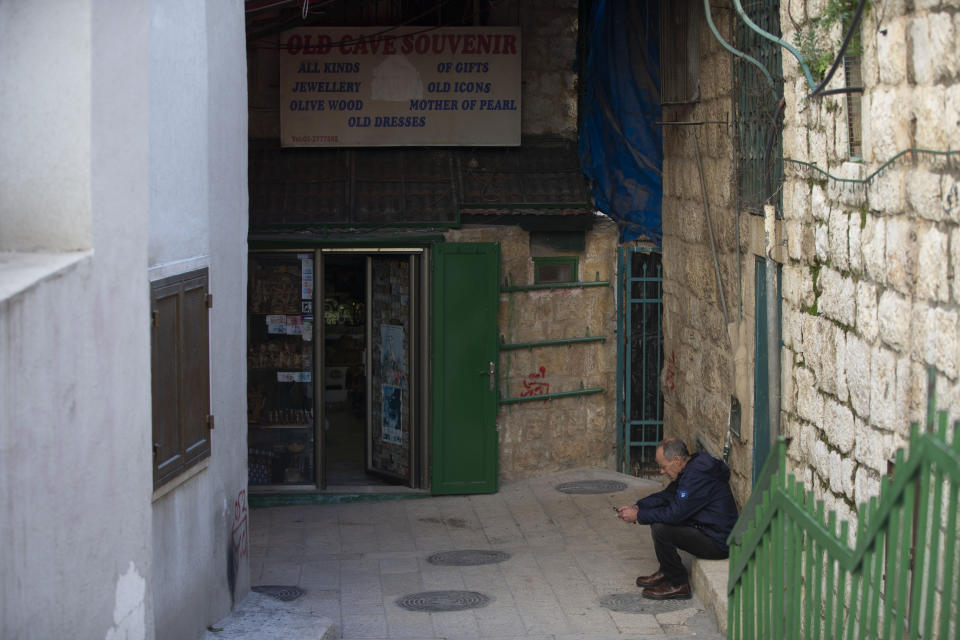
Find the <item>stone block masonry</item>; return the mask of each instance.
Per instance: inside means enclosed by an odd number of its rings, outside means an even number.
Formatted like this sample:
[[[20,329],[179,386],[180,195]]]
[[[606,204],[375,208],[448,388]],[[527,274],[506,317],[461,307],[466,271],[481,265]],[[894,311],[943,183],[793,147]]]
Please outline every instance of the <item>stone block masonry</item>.
[[[500,433],[500,479],[504,482],[551,472],[587,466],[615,469],[616,447],[616,304],[615,295],[618,230],[610,220],[602,217],[586,234],[584,251],[578,255],[581,281],[610,281],[610,286],[501,292],[498,324],[504,343],[527,343],[590,336],[605,336],[605,341],[505,350],[500,352],[498,372],[500,398],[521,398],[526,401],[501,405],[497,416]],[[457,242],[500,242],[502,279],[514,285],[534,284],[529,233],[516,226],[470,226],[447,233],[447,240]],[[603,388],[604,392],[590,395],[527,401],[535,396],[579,390],[582,383],[585,388]]]
[[[841,514],[854,519],[861,503],[876,494],[889,457],[905,443],[910,422],[925,417],[927,368],[935,369],[938,404],[960,418],[960,158],[960,51],[957,47],[960,19],[957,2],[873,3],[861,25],[862,52],[861,152],[851,157],[847,97],[841,94],[808,99],[810,90],[794,57],[783,51],[783,67],[785,107],[783,157],[815,165],[819,171],[785,161],[781,219],[777,224],[774,257],[782,266],[781,434],[795,438],[789,454],[793,472]],[[664,126],[663,212],[664,336],[671,385],[664,387],[664,432],[721,452],[728,419],[719,408],[735,396],[742,407],[740,438],[735,438],[729,459],[736,496],[742,502],[750,495],[753,473],[757,313],[755,267],[764,255],[763,221],[738,201],[736,167],[736,127]],[[664,109],[664,121],[736,121],[737,99],[732,88],[731,57],[703,26],[699,43],[701,86],[708,89],[697,104]],[[826,0],[781,3],[780,25],[787,41],[810,28],[824,12]],[[711,4],[721,35],[733,43],[736,15],[729,3]],[[698,136],[711,217],[708,222],[701,194],[693,136]],[[845,84],[843,67],[826,88],[835,90]],[[888,160],[909,149],[922,149],[903,156],[874,175]],[[835,27],[829,47],[836,51],[842,33]],[[711,221],[718,243],[711,247],[706,225]],[[726,332],[707,330],[727,318]],[[721,308],[720,286],[728,308]]]
[[[751,483],[750,453],[752,404],[752,379],[753,257],[749,249],[758,237],[748,214],[736,215],[736,188],[730,86],[730,54],[715,40],[705,22],[699,27],[700,93],[699,102],[664,108],[664,122],[706,122],[699,125],[668,125],[663,127],[663,319],[665,368],[660,381],[664,397],[664,435],[682,438],[692,449],[699,441],[715,455],[721,454],[729,423],[731,396],[738,398],[743,409],[744,443],[731,450],[732,485],[741,504],[749,494]],[[729,3],[712,3],[714,22],[727,41],[733,41],[733,10]],[[697,150],[709,204],[709,219],[703,200]],[[802,282],[795,280],[795,295],[800,296]],[[740,288],[750,297],[741,301]]]
[[[863,80],[863,160],[852,159],[841,140],[829,145],[821,136],[817,149],[790,148],[785,155],[816,165],[835,177],[864,179],[899,152],[916,148],[862,185],[843,184],[824,175],[787,162],[783,218],[800,222],[785,226],[784,272],[816,271],[813,305],[794,294],[783,297],[783,325],[801,327],[800,337],[792,336],[793,359],[784,361],[785,392],[796,402],[784,404],[783,433],[796,439],[790,459],[799,478],[809,478],[818,494],[852,520],[863,502],[879,493],[879,481],[887,472],[887,460],[906,443],[909,423],[925,418],[927,368],[935,369],[938,406],[950,412],[951,421],[960,418],[960,221],[956,191],[960,170],[960,157],[933,153],[960,149],[960,110],[946,108],[960,81],[956,3],[925,2],[908,7],[899,2],[870,8],[861,27]],[[847,100],[831,98],[805,98],[796,64],[783,65],[788,89],[784,139],[814,139],[817,132],[847,128]],[[813,1],[794,5],[792,16],[815,15]],[[837,353],[831,355],[823,342],[825,334],[836,334]],[[816,239],[811,248],[802,237],[812,228]],[[785,7],[781,9],[782,24],[791,24]],[[842,72],[830,86],[843,87]]]

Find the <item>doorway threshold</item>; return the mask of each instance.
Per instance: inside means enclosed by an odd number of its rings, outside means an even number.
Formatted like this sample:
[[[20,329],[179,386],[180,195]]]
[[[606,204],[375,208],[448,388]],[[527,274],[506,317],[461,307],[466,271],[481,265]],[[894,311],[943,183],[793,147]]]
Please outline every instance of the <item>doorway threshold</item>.
[[[249,493],[248,498],[250,508],[263,508],[268,507],[319,504],[336,504],[360,502],[374,502],[426,498],[432,494],[427,490],[393,486],[364,486],[338,485],[322,490],[306,492],[286,493]]]

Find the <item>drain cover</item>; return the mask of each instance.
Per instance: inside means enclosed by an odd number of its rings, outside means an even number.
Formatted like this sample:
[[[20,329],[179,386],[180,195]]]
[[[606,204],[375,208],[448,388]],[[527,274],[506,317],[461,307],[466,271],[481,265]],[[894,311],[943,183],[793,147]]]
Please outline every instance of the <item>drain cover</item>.
[[[286,602],[295,600],[303,595],[304,591],[295,586],[264,585],[262,586],[254,586],[250,588],[254,591],[266,595],[278,600]]]
[[[602,606],[613,611],[628,613],[637,613],[656,614],[680,610],[693,607],[689,600],[654,600],[643,597],[640,592],[634,593],[617,593],[604,596],[599,600]]]
[[[397,605],[410,611],[439,612],[459,611],[469,609],[484,607],[490,602],[490,598],[482,593],[471,591],[428,591],[404,596],[396,600]]]
[[[510,558],[510,554],[505,552],[493,550],[455,550],[436,553],[427,558],[428,562],[435,565],[452,566],[473,566],[491,564],[502,562]]]
[[[596,494],[609,493],[621,491],[627,488],[626,484],[622,482],[610,480],[584,480],[564,483],[555,486],[558,491],[569,494]]]

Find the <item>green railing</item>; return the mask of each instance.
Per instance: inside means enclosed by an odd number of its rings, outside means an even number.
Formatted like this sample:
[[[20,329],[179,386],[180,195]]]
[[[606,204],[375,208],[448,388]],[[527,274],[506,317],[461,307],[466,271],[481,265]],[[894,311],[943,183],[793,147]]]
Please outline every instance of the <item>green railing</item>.
[[[880,495],[860,506],[855,541],[849,541],[849,523],[842,521],[838,529],[836,516],[786,472],[788,440],[781,439],[760,474],[770,483],[766,489],[755,491],[730,537],[730,570],[728,584],[728,637],[733,639],[810,638],[850,639],[925,638],[960,638],[958,531],[958,495],[960,491],[960,420],[952,426],[952,444],[948,444],[948,419],[945,411],[935,415],[931,408],[926,432],[913,425],[909,445],[909,458],[899,449],[892,473],[881,480]]]

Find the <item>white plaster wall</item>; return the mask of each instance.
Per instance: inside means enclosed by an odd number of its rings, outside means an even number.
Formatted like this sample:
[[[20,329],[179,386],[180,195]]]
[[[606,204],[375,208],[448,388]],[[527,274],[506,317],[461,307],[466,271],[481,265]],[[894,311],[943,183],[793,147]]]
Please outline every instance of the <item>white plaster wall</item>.
[[[151,4],[150,64],[151,94],[149,122],[151,157],[149,262],[153,266],[207,254],[209,249],[208,186],[208,117],[209,94],[207,72],[208,65],[206,33],[207,18],[204,3],[187,0],[168,0]]]
[[[95,2],[0,3],[0,56],[6,69],[0,81],[0,113],[6,125],[0,133],[0,250],[56,252],[86,247],[55,274],[0,301],[0,541],[0,638],[197,638],[250,588],[239,518],[246,508],[245,377],[246,88],[242,1],[168,4],[99,0]],[[212,410],[217,417],[212,459],[200,474],[152,504],[149,297],[149,274],[170,274],[208,264],[215,305],[211,313]],[[6,254],[3,263],[15,267],[19,254]]]
[[[89,249],[91,240],[90,179],[90,121],[91,98],[88,83],[90,75],[90,1],[44,3],[45,7],[25,7],[24,3],[8,2],[0,4],[0,117],[0,130],[0,251],[63,251]]]
[[[0,113],[19,113],[14,127],[5,121],[1,146],[27,150],[25,158],[1,156],[3,225],[28,226],[27,234],[16,237],[16,248],[72,249],[82,236],[92,252],[55,276],[0,302],[0,541],[0,638],[152,638],[150,533],[151,529],[150,361],[146,264],[148,148],[146,134],[146,15],[139,3],[113,2],[0,3],[0,54],[5,70],[26,69],[25,77],[47,88],[37,97],[30,81],[6,84],[0,97]],[[123,91],[116,91],[116,78],[127,78]]]
[[[151,149],[153,156],[150,209],[150,261],[155,278],[208,265],[213,305],[210,314],[211,409],[216,425],[211,434],[212,454],[206,469],[153,502],[154,601],[157,639],[199,638],[205,627],[222,617],[249,589],[249,573],[244,541],[246,500],[246,296],[247,152],[245,43],[242,0],[196,2],[184,1],[157,3],[153,9]]]

